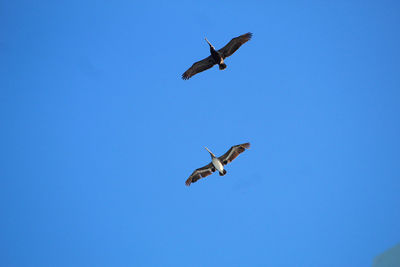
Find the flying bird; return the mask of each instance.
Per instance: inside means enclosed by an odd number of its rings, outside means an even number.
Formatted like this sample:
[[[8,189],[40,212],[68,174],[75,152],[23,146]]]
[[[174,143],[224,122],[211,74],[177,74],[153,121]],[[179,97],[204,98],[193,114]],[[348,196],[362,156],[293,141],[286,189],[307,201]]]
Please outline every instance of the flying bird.
[[[207,165],[194,171],[185,182],[186,186],[190,186],[191,183],[194,183],[200,179],[210,175],[217,170],[218,170],[220,176],[224,176],[227,172],[224,168],[224,165],[226,165],[235,159],[239,154],[243,152],[250,147],[250,143],[246,143],[238,145],[233,146],[223,155],[217,158],[206,146],[205,149],[210,153],[212,161]]]
[[[245,43],[251,39],[252,33],[249,32],[240,36],[233,38],[229,43],[219,50],[217,51],[211,43],[205,38],[210,47],[210,51],[211,55],[204,59],[194,63],[182,76],[182,79],[186,80],[198,73],[206,70],[212,67],[217,64],[219,65],[219,69],[223,71],[226,67],[226,64],[224,63],[224,59],[232,55],[236,51]]]

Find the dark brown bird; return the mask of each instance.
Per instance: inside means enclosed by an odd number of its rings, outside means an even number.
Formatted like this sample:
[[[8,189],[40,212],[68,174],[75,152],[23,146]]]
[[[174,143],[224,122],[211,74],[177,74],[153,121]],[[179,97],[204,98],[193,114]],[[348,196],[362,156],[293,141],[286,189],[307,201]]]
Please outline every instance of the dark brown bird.
[[[206,150],[211,154],[212,162],[205,166],[201,168],[195,170],[185,182],[186,186],[190,186],[191,183],[194,183],[200,179],[210,175],[217,170],[219,171],[219,175],[222,176],[227,173],[223,166],[226,165],[235,159],[239,154],[243,152],[250,147],[250,143],[246,143],[234,146],[233,146],[223,155],[219,157],[215,157],[215,155],[205,147]]]
[[[195,63],[182,75],[182,79],[186,80],[198,73],[206,70],[212,67],[217,64],[219,65],[219,69],[222,70],[226,68],[226,64],[224,63],[224,59],[232,55],[236,51],[245,43],[251,39],[252,33],[249,32],[240,36],[233,38],[229,43],[219,50],[215,50],[214,46],[205,38],[210,47],[210,51],[211,55],[204,59]]]

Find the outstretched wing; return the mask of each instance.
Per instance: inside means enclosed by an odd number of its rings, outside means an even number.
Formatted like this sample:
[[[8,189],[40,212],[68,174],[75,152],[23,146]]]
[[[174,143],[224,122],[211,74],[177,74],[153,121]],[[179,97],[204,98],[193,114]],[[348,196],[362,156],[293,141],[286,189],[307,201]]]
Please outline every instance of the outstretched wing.
[[[186,80],[198,73],[206,70],[210,68],[216,64],[212,57],[210,56],[200,61],[196,62],[182,75],[182,79]]]
[[[235,159],[239,154],[243,152],[247,149],[250,148],[250,143],[245,143],[239,145],[233,146],[223,155],[219,157],[219,160],[223,163],[221,164],[225,165],[229,163]]]
[[[215,167],[211,164],[213,163],[209,163],[209,164],[201,168],[195,170],[189,177],[185,182],[186,186],[190,186],[191,183],[194,183],[200,179],[210,175],[215,171]]]
[[[232,39],[229,43],[219,50],[218,51],[222,56],[225,60],[225,58],[230,56],[236,51],[240,48],[241,44],[242,45],[251,39],[252,35],[252,33],[248,32],[250,33],[247,33]]]

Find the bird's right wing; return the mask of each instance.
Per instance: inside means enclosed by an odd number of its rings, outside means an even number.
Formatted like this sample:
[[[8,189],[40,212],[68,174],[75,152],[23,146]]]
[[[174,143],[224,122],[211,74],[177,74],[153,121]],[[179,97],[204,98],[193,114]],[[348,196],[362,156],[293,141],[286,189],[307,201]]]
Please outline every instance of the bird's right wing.
[[[186,186],[190,186],[191,183],[194,183],[200,179],[210,175],[215,171],[215,167],[211,164],[213,163],[209,163],[209,164],[201,168],[195,170],[185,182]]]
[[[204,71],[210,68],[216,64],[214,60],[211,56],[208,57],[200,61],[196,62],[182,75],[182,79],[186,80],[190,78],[196,74],[200,72]]]
[[[236,157],[247,149],[250,148],[250,143],[246,143],[234,146],[233,146],[223,155],[219,157],[219,160],[223,163],[221,164],[225,165],[229,163],[235,159]]]
[[[242,45],[251,39],[252,35],[250,32],[234,38],[229,42],[229,43],[219,50],[218,51],[222,56],[224,59],[230,56],[239,49],[241,45]]]

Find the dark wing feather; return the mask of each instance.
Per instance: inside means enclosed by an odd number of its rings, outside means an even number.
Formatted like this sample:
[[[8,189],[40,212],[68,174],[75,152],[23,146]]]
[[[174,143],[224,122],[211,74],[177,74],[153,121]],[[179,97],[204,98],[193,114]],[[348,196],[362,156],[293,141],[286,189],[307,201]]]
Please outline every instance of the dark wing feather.
[[[219,160],[223,163],[221,164],[225,165],[229,163],[235,159],[239,154],[245,151],[245,149],[251,148],[250,147],[250,143],[246,143],[234,146],[233,146],[223,155],[219,157]]]
[[[196,62],[182,75],[182,79],[186,80],[198,73],[206,70],[210,68],[216,64],[212,57],[210,56],[200,61]]]
[[[232,39],[229,43],[219,50],[218,51],[222,56],[225,60],[225,58],[230,56],[236,51],[240,48],[241,44],[242,45],[251,39],[252,35],[252,33],[248,32],[250,33],[247,33]]]
[[[195,170],[185,182],[186,186],[190,186],[191,183],[194,183],[200,179],[210,175],[215,171],[215,167],[211,164],[213,163],[209,163],[209,164],[201,168]]]

